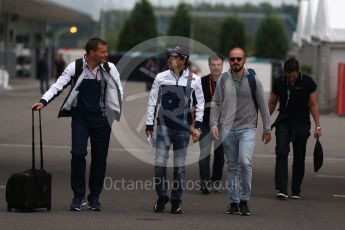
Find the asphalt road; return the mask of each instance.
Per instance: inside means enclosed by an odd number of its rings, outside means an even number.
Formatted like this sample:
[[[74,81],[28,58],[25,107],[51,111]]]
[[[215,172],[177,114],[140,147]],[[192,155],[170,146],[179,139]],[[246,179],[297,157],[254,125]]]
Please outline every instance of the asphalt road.
[[[31,160],[31,105],[40,98],[38,82],[26,79],[14,79],[11,83],[15,88],[0,95],[0,229],[147,229],[299,229],[333,229],[344,229],[345,219],[345,118],[333,114],[321,115],[321,121],[323,135],[321,139],[325,154],[324,165],[317,174],[313,172],[312,153],[314,139],[310,137],[307,150],[306,173],[302,189],[302,200],[275,200],[274,179],[274,167],[275,161],[274,152],[275,140],[266,146],[261,143],[261,125],[259,124],[256,149],[254,158],[253,195],[249,204],[252,212],[252,216],[225,215],[225,209],[228,203],[226,190],[208,195],[202,195],[192,182],[198,180],[198,167],[195,161],[198,155],[198,146],[192,146],[189,153],[190,157],[186,177],[189,186],[183,197],[183,215],[172,215],[167,211],[160,214],[153,213],[152,207],[156,197],[152,184],[153,170],[152,155],[144,137],[143,120],[146,110],[147,96],[144,83],[127,83],[124,87],[126,94],[125,98],[123,122],[113,126],[108,162],[107,177],[104,190],[100,200],[104,208],[104,212],[92,212],[85,210],[78,212],[69,212],[68,208],[72,195],[69,183],[70,163],[70,119],[57,119],[57,112],[64,96],[59,97],[43,111],[42,117],[45,164],[45,169],[53,174],[52,208],[51,212],[39,211],[31,213],[7,212],[5,197],[6,182],[11,173],[18,172],[30,168]],[[173,171],[169,169],[170,177]]]

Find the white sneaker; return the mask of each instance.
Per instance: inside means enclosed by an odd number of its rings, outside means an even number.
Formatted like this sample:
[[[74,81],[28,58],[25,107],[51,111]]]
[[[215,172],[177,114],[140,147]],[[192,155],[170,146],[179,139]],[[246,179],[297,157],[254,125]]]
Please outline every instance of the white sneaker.
[[[298,194],[294,194],[296,195],[292,195],[291,198],[294,199],[301,199],[301,196]]]
[[[284,200],[288,198],[288,195],[285,193],[280,191],[280,192],[277,193],[276,196],[277,199]]]

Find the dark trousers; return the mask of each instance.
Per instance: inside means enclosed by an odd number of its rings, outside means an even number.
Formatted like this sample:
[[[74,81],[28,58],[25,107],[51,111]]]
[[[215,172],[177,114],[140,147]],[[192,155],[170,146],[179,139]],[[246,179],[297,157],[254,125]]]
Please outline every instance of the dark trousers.
[[[200,140],[199,145],[200,148],[199,167],[200,178],[202,182],[206,182],[206,183],[211,180],[212,182],[221,180],[222,178],[224,162],[224,153],[222,144],[220,140],[219,141],[213,139],[209,128],[203,130]],[[210,159],[212,148],[212,143],[214,143],[214,159],[212,171],[212,176],[210,179]]]
[[[280,123],[276,127],[276,156],[275,179],[275,188],[282,191],[287,192],[288,176],[288,157],[290,150],[290,142],[292,142],[293,150],[292,182],[291,186],[292,194],[299,194],[301,191],[301,186],[303,179],[305,171],[305,165],[306,147],[307,141],[310,135],[310,129],[309,125],[291,124]]]
[[[74,198],[83,199],[85,196],[86,184],[85,180],[86,166],[87,145],[89,136],[90,137],[91,149],[91,162],[89,180],[89,187],[90,193],[88,196],[88,201],[97,201],[102,190],[106,169],[106,162],[108,151],[111,128],[106,117],[100,117],[102,118],[84,119],[80,119],[72,118],[72,144],[71,177],[71,186],[74,194]]]

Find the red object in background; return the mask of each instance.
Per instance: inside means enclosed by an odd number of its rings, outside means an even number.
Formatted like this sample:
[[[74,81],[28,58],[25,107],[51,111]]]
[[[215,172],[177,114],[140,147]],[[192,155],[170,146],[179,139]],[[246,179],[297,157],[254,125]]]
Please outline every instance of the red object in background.
[[[345,63],[339,63],[338,66],[338,72],[337,97],[337,106],[336,110],[337,114],[341,115],[345,115]]]

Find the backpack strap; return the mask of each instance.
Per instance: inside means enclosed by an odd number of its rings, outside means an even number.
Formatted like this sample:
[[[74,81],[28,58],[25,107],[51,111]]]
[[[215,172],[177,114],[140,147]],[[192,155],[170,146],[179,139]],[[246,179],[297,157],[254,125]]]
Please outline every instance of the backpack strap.
[[[73,77],[72,84],[72,89],[73,87],[77,81],[79,77],[83,71],[83,58],[80,58],[76,60],[75,63],[75,73]]]
[[[108,62],[104,62],[106,63],[103,63],[103,66],[106,71],[110,74],[111,67],[110,69]]]
[[[248,78],[248,82],[250,87],[252,98],[254,102],[254,103],[257,111],[258,109],[258,105],[255,94],[257,85],[256,84],[256,74],[254,70],[250,68],[248,70],[249,74],[247,78]]]
[[[80,58],[75,61],[75,73],[74,77],[75,81],[75,83],[83,71],[83,58]],[[103,66],[106,71],[110,74],[111,67],[110,69],[108,62],[104,62],[106,63],[103,63]]]

